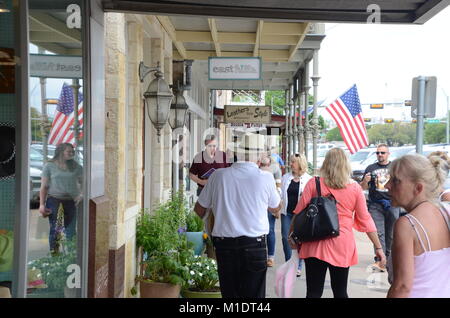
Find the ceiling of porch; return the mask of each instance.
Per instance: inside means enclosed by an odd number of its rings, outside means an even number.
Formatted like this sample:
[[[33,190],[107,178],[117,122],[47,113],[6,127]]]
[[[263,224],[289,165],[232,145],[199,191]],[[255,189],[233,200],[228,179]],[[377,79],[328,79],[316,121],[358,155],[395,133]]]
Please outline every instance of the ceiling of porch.
[[[204,84],[213,89],[239,89],[276,90],[287,89],[297,71],[312,59],[314,49],[320,49],[320,44],[324,37],[324,25],[302,22],[279,22],[230,18],[211,18],[199,16],[157,16],[158,20],[171,38],[173,45],[174,59],[190,59],[195,60],[194,66],[197,71],[196,76],[200,76]],[[262,57],[262,80],[208,80],[208,57]]]

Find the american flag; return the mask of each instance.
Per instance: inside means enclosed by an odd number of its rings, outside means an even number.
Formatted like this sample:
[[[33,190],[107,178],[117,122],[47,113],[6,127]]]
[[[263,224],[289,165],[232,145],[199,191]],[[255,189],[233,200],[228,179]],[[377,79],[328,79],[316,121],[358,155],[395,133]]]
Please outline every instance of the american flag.
[[[364,119],[362,115],[362,111],[356,84],[351,87],[351,88],[338,98],[326,108],[338,126],[342,137],[351,154],[355,153],[360,149],[366,147],[369,143],[366,128],[365,129]]]
[[[57,106],[49,137],[48,144],[57,145],[63,143],[70,143],[74,145],[76,143],[73,129],[74,117],[74,96],[72,87],[64,82]],[[82,104],[78,109],[79,130],[79,137],[82,138],[83,112]],[[83,96],[81,93],[78,94],[79,104],[83,101]]]

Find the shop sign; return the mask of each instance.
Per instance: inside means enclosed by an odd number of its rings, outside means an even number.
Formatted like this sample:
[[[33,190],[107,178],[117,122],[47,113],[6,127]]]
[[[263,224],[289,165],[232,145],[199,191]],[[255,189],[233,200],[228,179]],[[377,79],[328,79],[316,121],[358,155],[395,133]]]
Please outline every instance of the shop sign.
[[[49,55],[37,54],[30,54],[30,76],[33,77],[58,78],[63,78],[67,79],[70,78],[82,78],[83,71],[82,66],[82,57],[80,56]]]
[[[208,61],[209,63],[209,80],[261,80],[261,59],[257,57],[239,58],[237,57],[210,57]]]
[[[240,106],[232,105],[225,105],[224,114],[224,119],[225,123],[244,123],[265,124],[269,124],[271,121],[271,106],[249,106],[238,105]]]

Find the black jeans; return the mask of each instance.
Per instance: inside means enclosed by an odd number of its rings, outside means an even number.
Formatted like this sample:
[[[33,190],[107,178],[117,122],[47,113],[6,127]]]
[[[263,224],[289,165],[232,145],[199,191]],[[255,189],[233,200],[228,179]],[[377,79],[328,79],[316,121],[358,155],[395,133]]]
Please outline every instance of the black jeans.
[[[348,298],[347,289],[349,267],[337,267],[316,258],[307,258],[305,261],[306,274],[307,292],[306,298],[319,298],[322,296],[326,274],[328,268],[330,271],[331,286],[333,292],[334,298]]]
[[[218,267],[220,286],[223,298],[237,298],[241,297],[254,298],[265,298],[266,288],[267,254],[266,235],[254,238],[244,236],[236,238],[229,238],[213,237],[213,241],[215,249]]]

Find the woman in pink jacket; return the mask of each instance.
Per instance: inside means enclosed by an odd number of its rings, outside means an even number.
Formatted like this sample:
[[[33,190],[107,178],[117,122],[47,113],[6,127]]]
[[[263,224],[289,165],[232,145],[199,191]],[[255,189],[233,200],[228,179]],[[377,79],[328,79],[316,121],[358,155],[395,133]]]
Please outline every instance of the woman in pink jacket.
[[[327,269],[330,269],[331,286],[335,298],[347,298],[347,287],[349,267],[358,263],[355,238],[353,232],[353,228],[360,232],[365,232],[374,245],[377,255],[381,260],[382,264],[386,264],[386,258],[377,234],[375,224],[368,212],[365,198],[360,185],[350,178],[351,169],[349,161],[344,151],[339,148],[333,148],[328,151],[320,171],[320,184],[322,196],[333,195],[337,201],[337,208],[340,230],[339,236],[322,240],[302,243],[300,248],[299,257],[305,260],[307,292],[306,298],[318,298],[322,296]],[[304,210],[310,202],[311,198],[317,196],[314,177],[307,184],[302,196],[293,213],[298,214]],[[297,248],[296,244],[291,241],[291,248]],[[291,233],[294,223],[294,219],[291,224]]]

